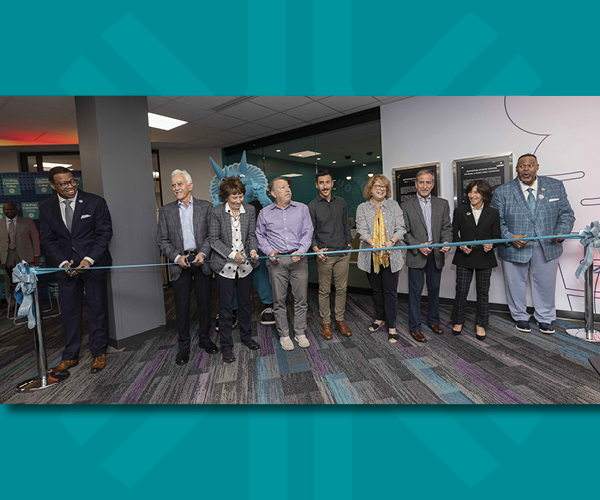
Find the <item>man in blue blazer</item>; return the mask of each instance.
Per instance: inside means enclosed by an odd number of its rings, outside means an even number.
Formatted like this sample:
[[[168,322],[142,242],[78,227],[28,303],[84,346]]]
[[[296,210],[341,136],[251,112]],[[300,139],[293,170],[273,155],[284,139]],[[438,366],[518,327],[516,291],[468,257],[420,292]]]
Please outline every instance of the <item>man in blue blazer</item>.
[[[515,242],[502,244],[498,248],[498,256],[503,260],[506,290],[509,308],[518,330],[530,333],[529,317],[526,308],[526,292],[528,275],[530,278],[535,318],[539,325],[542,333],[551,334],[555,332],[552,322],[556,319],[555,304],[555,286],[558,257],[563,253],[562,238],[524,241],[518,238],[527,237],[569,234],[573,228],[575,217],[562,182],[553,178],[538,176],[539,165],[535,155],[529,153],[519,157],[516,169],[517,178],[495,189],[491,206],[497,209],[500,215],[502,239],[515,239]]]
[[[90,351],[94,359],[91,372],[96,373],[105,367],[109,333],[106,269],[94,269],[98,267],[110,266],[112,261],[108,246],[113,234],[111,218],[105,199],[93,194],[77,190],[77,183],[71,171],[64,167],[54,167],[49,172],[49,182],[56,195],[40,204],[40,235],[49,266],[65,268],[65,272],[56,273],[57,277],[65,343],[61,362],[49,371],[63,371],[77,365],[81,346],[84,287],[86,293]]]

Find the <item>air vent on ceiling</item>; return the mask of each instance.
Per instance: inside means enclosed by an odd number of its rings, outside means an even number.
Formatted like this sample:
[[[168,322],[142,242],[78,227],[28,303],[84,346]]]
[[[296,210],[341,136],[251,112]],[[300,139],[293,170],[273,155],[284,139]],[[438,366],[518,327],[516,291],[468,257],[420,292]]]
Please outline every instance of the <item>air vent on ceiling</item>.
[[[220,112],[226,109],[230,108],[257,97],[258,96],[241,96],[230,100],[218,106],[211,109],[215,112]]]

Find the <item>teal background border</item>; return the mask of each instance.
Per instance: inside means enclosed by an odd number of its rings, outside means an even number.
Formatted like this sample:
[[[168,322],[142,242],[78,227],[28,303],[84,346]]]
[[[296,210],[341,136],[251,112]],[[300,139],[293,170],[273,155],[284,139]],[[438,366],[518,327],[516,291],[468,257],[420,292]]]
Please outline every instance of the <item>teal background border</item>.
[[[373,1],[248,1],[219,3],[184,3],[70,2],[3,5],[0,95],[491,95],[587,95],[597,93],[598,76],[597,5],[510,2],[429,2],[412,5]],[[297,499],[438,497],[459,496],[466,499],[594,494],[597,407],[288,407],[155,407],[1,406],[3,493],[39,498],[43,496],[108,496],[113,499],[169,496],[202,498]]]

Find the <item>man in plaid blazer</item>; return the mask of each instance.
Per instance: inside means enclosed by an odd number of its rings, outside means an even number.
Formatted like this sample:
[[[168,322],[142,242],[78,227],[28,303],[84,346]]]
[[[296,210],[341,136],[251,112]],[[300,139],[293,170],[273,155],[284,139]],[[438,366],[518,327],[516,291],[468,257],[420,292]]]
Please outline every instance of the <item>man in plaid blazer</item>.
[[[198,343],[200,348],[211,354],[217,353],[218,349],[209,337],[210,319],[210,306],[212,286],[212,272],[208,264],[203,261],[209,259],[211,248],[208,239],[209,223],[212,206],[208,201],[192,198],[193,183],[188,171],[174,170],[171,175],[172,189],[177,200],[162,207],[159,212],[159,220],[157,234],[157,245],[170,262],[175,262],[179,266],[171,266],[170,270],[174,293],[179,341],[179,351],[176,357],[176,364],[183,365],[189,361],[191,340],[190,333],[189,308],[193,281],[195,285],[199,324]]]
[[[542,333],[551,334],[555,332],[552,322],[556,319],[555,306],[555,286],[557,266],[557,259],[563,252],[562,243],[563,239],[520,241],[520,237],[527,237],[569,234],[573,228],[575,217],[562,182],[553,178],[538,176],[539,165],[536,156],[528,153],[519,158],[516,168],[517,178],[497,188],[494,192],[491,206],[497,209],[500,215],[502,238],[516,241],[502,244],[498,247],[498,255],[503,261],[507,298],[510,311],[518,330],[530,333],[529,316],[526,309],[526,293],[528,276],[530,276],[534,309],[534,316],[540,327]]]

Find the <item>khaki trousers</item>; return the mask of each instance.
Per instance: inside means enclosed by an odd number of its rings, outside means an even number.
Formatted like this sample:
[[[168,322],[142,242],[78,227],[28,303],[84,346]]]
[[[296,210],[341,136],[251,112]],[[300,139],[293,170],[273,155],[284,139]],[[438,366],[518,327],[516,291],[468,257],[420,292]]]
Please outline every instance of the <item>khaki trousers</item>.
[[[326,261],[320,261],[317,257],[317,264],[319,283],[319,311],[324,325],[325,324],[331,323],[330,296],[331,288],[331,277],[333,273],[336,292],[335,295],[335,317],[336,321],[344,321],[346,298],[350,258],[350,254],[337,254],[328,257]]]

